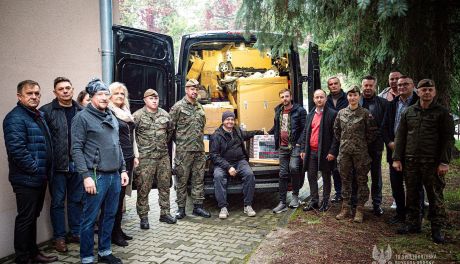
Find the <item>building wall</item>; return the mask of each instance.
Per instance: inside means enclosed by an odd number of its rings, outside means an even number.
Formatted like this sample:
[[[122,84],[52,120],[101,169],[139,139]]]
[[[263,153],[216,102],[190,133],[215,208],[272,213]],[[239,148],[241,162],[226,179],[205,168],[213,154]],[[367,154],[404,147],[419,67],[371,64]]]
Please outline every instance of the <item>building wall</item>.
[[[1,34],[0,49],[0,120],[3,121],[4,117],[17,104],[16,87],[18,82],[27,79],[35,80],[41,85],[42,91],[41,105],[50,102],[54,97],[52,93],[53,87],[53,79],[58,76],[66,76],[71,80],[75,89],[75,97],[92,77],[101,75],[100,42],[99,0],[86,0],[82,1],[68,0],[0,0],[0,30]],[[14,221],[16,214],[16,207],[15,196],[9,183],[7,157],[3,137],[3,129],[0,134],[0,259],[13,253],[13,239]],[[38,224],[38,242],[46,241],[52,237],[49,213],[50,200],[48,194]]]

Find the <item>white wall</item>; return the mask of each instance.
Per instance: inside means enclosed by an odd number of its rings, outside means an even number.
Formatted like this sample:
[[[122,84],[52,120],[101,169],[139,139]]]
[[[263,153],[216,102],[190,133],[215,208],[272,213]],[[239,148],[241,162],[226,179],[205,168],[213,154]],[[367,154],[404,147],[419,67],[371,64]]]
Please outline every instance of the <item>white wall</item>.
[[[47,103],[52,100],[53,79],[58,76],[67,76],[72,82],[76,91],[75,97],[80,92],[93,75],[101,77],[99,9],[99,0],[0,0],[0,120],[3,121],[4,117],[16,105],[16,84],[25,79],[35,80],[41,85],[42,91],[41,105]],[[3,129],[0,134],[0,258],[14,253],[13,246],[13,239],[14,221],[16,214],[16,206],[15,197],[8,179],[8,169],[7,158],[3,138]],[[38,241],[42,242],[51,238],[51,229],[49,217],[49,195],[47,195],[44,208],[39,219],[38,230]]]

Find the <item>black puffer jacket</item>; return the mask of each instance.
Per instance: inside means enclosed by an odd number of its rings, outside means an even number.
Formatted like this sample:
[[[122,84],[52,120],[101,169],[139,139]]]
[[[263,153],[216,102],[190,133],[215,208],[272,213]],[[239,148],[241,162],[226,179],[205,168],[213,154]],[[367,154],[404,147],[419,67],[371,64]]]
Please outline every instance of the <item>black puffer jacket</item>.
[[[68,125],[66,117],[64,108],[60,106],[58,100],[54,99],[53,101],[41,107],[40,111],[44,112],[44,116],[51,133],[52,138],[52,142],[54,149],[54,170],[60,172],[69,172],[70,151],[68,141],[70,137],[68,134]],[[72,101],[72,107],[75,108],[75,114],[83,109],[76,101]]]
[[[227,171],[231,167],[229,162],[223,158],[225,152],[228,150],[227,145],[228,142],[225,138],[225,132],[221,125],[211,136],[210,149],[210,157],[214,165],[214,166],[218,166]],[[259,130],[253,131],[243,131],[237,127],[234,127],[237,135],[243,144],[242,143],[243,152],[247,159],[249,159],[249,156],[245,147],[243,143],[256,135],[262,135],[265,133]]]
[[[304,129],[306,121],[306,117],[307,113],[305,109],[299,104],[294,103],[292,108],[290,112],[290,125],[291,125],[290,129],[291,133],[289,138],[289,142],[293,148],[296,144],[300,144],[300,137]],[[269,132],[269,134],[274,134],[275,145],[276,149],[279,149],[280,143],[280,128],[281,124],[280,115],[284,105],[280,104],[275,109],[274,126]]]

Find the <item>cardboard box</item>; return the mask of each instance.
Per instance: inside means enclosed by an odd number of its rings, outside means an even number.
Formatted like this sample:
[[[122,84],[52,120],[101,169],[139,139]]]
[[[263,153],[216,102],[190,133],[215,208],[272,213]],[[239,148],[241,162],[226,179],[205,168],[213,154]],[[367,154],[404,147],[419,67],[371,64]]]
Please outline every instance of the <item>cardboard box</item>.
[[[203,54],[203,61],[205,61],[205,64],[202,70],[203,71],[211,72],[218,71],[218,67],[219,63],[224,61],[224,58],[221,50],[204,50],[202,56]]]
[[[204,64],[205,66],[205,61],[200,59],[201,58],[195,58],[191,68],[190,69],[186,76],[187,80],[192,79],[198,79],[202,71]]]
[[[253,48],[245,48],[241,49],[237,47],[238,48],[233,48],[229,50],[231,57],[231,63],[234,68],[239,67],[251,68],[250,67],[257,69],[270,69],[272,66],[271,57],[267,56],[265,52],[261,52],[257,49]]]
[[[222,115],[224,112],[229,110],[232,111],[234,110],[233,106],[229,105],[219,104],[220,105],[212,104],[207,104],[202,106],[205,112],[206,119],[206,123],[204,131],[204,134],[213,134],[216,129],[222,124]]]
[[[204,145],[205,153],[209,153],[210,147],[209,143],[210,144],[209,136],[207,135],[205,135],[204,138],[203,143],[204,141]]]
[[[268,131],[273,127],[274,123],[275,107],[280,104],[279,91],[288,88],[288,82],[287,77],[283,76],[284,77],[278,77],[254,79],[240,78],[237,82],[237,114],[240,126],[248,130],[263,130]]]
[[[250,158],[256,159],[267,160],[278,160],[279,158],[279,153],[276,149],[275,151],[275,146],[274,135],[256,135],[250,142]]]
[[[220,74],[220,72],[216,71],[203,71],[201,74],[201,85],[205,87],[205,89],[209,89],[209,93],[210,91],[211,98],[219,98],[219,94],[217,90],[217,87],[218,83],[217,78]]]

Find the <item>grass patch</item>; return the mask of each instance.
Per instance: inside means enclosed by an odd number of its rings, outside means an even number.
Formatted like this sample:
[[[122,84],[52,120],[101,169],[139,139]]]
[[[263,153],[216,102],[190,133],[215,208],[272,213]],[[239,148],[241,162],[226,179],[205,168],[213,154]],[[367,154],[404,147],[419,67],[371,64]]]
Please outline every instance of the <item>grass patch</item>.
[[[303,212],[300,206],[291,214],[291,215],[289,219],[289,222],[291,222],[295,220],[300,217],[302,212]]]
[[[460,187],[459,187],[455,190],[449,190],[444,192],[444,196],[446,207],[451,210],[453,210],[460,211]]]
[[[321,222],[321,217],[322,213],[318,215],[317,214],[307,213],[303,212],[303,211],[300,207],[296,209],[296,210],[291,216],[289,220],[290,223],[297,221],[299,221],[303,223],[312,224],[310,225],[316,224],[320,224]]]
[[[456,140],[455,142],[455,146],[459,151],[460,149],[460,140]]]

